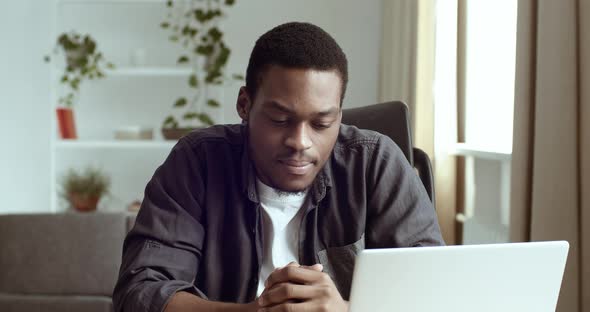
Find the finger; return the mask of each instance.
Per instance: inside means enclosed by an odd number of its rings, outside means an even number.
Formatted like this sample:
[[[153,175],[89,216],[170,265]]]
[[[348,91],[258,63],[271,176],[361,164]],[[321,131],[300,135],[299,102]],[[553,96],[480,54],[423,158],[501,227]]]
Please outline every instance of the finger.
[[[299,263],[296,262],[296,261],[292,261],[290,262],[285,266],[281,267],[283,268],[289,266],[299,267],[300,266]]]
[[[273,272],[284,268],[287,267],[291,266],[295,267],[299,267],[300,266],[296,261],[292,261],[290,262],[286,265],[279,267],[275,268],[273,271]]]
[[[287,265],[280,267],[275,268],[271,273],[272,274],[277,271],[282,269],[286,267],[302,267],[304,266],[300,266],[296,261],[292,261],[287,264]],[[264,284],[265,286],[267,285],[267,281],[266,280]]]
[[[318,272],[322,272],[323,270],[323,265],[318,263],[311,266],[306,266],[302,265],[299,267],[310,269]]]
[[[277,270],[271,273],[267,279],[265,283],[265,288],[272,288],[276,284],[287,282],[302,284],[310,284],[322,278],[323,273],[317,271],[299,267],[292,266],[288,266]]]
[[[305,300],[313,298],[315,295],[314,287],[306,285],[301,285],[290,283],[281,283],[270,289],[266,291],[258,298],[258,302],[259,306],[264,307],[285,303],[289,301],[293,302],[293,300]]]
[[[269,307],[259,309],[258,312],[296,312],[313,311],[316,304],[311,302],[307,301],[309,302],[291,303],[285,303]]]

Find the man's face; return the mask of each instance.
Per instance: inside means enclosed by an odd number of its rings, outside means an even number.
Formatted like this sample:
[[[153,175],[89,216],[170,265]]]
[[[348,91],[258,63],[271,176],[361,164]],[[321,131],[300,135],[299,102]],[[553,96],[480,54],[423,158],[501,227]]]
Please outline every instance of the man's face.
[[[336,71],[321,71],[309,69],[295,69],[278,66],[270,66],[263,74],[254,101],[247,93],[245,87],[240,90],[237,106],[240,117],[247,122],[249,131],[249,150],[255,166],[258,178],[264,183],[274,188],[288,192],[299,192],[309,187],[322,167],[330,156],[339,132],[341,117],[340,101],[341,79]]]

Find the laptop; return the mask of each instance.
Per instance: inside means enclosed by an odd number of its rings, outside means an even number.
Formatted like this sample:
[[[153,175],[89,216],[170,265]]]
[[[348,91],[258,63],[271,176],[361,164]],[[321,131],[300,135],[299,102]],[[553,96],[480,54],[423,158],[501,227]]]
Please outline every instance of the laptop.
[[[538,312],[555,311],[565,266],[569,245],[566,241],[544,242],[433,247],[383,249],[362,250],[357,257],[353,277],[350,299],[350,312],[370,311],[375,312],[387,311],[404,312],[465,312],[470,311],[489,312],[533,311]]]

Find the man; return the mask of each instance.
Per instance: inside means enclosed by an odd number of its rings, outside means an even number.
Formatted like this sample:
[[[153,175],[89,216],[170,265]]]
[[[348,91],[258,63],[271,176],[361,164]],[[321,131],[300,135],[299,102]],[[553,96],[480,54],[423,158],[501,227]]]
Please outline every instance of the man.
[[[346,311],[355,256],[363,248],[422,246],[443,244],[433,207],[420,181],[398,147],[388,137],[341,124],[341,107],[348,79],[347,60],[341,49],[331,36],[318,27],[307,23],[287,23],[272,29],[257,40],[248,64],[245,87],[240,88],[236,110],[243,121],[241,125],[217,126],[194,132],[181,139],[147,185],[144,200],[134,227],[125,240],[120,277],[112,297],[117,311]]]

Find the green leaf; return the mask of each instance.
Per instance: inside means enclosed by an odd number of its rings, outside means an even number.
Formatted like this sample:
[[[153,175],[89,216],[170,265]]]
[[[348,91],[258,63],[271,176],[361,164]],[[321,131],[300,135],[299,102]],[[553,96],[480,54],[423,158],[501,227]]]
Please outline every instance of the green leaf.
[[[190,120],[199,118],[199,114],[195,112],[188,112],[183,115],[183,119],[188,120]]]
[[[217,17],[222,16],[222,12],[219,10],[209,10],[208,12],[207,10],[206,17],[208,21],[214,20]]]
[[[212,54],[214,50],[214,49],[213,45],[199,45],[195,50],[196,53],[199,54],[206,56],[208,56]]]
[[[189,86],[194,87],[192,88],[197,88],[198,84],[198,80],[195,74],[191,74],[189,77]]]
[[[231,51],[231,50],[222,44],[221,45],[221,50],[215,62],[215,66],[217,70],[221,70],[221,69],[227,62],[229,58]]]
[[[186,25],[182,28],[181,33],[183,35],[189,35],[191,32],[191,28],[187,25]]]
[[[198,9],[194,10],[194,15],[197,20],[201,23],[203,23],[207,21],[207,17],[205,13],[202,9]]]
[[[217,27],[212,27],[208,32],[208,34],[214,42],[216,42],[220,40],[223,34]]]
[[[214,122],[209,115],[205,113],[202,113],[198,115],[198,119],[205,125],[210,126],[214,124]]]
[[[178,128],[178,123],[174,117],[175,116],[170,115],[164,120],[162,128]]]
[[[177,42],[179,39],[179,37],[175,35],[171,35],[169,38],[169,40],[173,42]]]
[[[173,123],[175,120],[175,118],[171,115],[170,115],[164,120],[164,124]]]
[[[183,55],[184,56],[179,57],[177,61],[178,64],[185,63],[186,63],[190,60],[189,59],[187,56]]]
[[[63,75],[61,79],[62,84],[63,83],[68,82],[68,77],[67,75]]]
[[[165,29],[170,27],[170,23],[168,22],[163,22],[160,24],[161,28],[165,28]]]
[[[86,47],[89,54],[94,54],[94,53],[96,49],[96,42],[91,38],[88,35],[84,37],[84,46]]]
[[[70,81],[70,86],[73,88],[71,89],[77,90],[79,89],[80,79],[81,78],[74,78],[74,79]]]
[[[235,0],[225,0],[225,4],[229,6],[233,6],[231,5],[235,4]]]
[[[209,72],[205,79],[206,82],[209,83],[215,83],[215,80],[218,78],[222,77],[222,75],[220,71],[219,70],[216,70]]]
[[[178,99],[177,99],[175,103],[174,102],[174,107],[184,107],[187,103],[187,99],[183,97]]]
[[[220,107],[220,103],[214,99],[210,99],[207,101],[207,105],[211,107]]]
[[[233,79],[238,80],[243,80],[245,79],[243,75],[237,74],[233,74],[232,77]]]
[[[173,2],[170,0],[169,0],[166,2],[166,6],[168,7],[172,7],[173,6]]]

